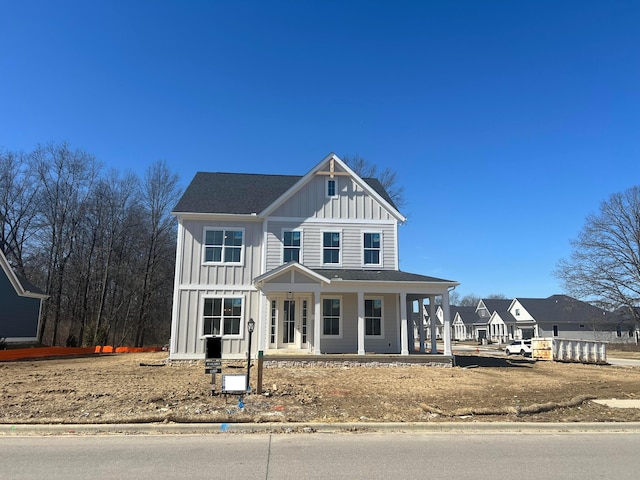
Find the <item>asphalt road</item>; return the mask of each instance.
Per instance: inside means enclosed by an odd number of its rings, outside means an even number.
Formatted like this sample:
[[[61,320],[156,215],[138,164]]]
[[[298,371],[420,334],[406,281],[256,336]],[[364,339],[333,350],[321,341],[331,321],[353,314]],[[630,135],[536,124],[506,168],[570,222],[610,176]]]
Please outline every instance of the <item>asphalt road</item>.
[[[428,433],[359,433],[175,435],[9,436],[0,437],[0,479],[45,479],[52,480],[145,478],[250,480],[257,479],[343,479],[437,478],[481,480],[560,478],[564,480],[622,479],[638,479],[637,453],[640,449],[640,433],[599,433],[482,433],[474,434]]]

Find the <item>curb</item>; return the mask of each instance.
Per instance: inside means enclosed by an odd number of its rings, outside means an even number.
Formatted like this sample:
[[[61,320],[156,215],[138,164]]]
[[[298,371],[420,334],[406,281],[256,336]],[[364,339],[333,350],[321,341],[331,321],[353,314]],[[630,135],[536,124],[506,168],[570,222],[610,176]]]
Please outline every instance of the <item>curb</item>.
[[[159,435],[168,434],[205,435],[231,433],[291,434],[296,433],[403,433],[448,434],[455,433],[478,434],[487,433],[496,434],[587,433],[591,432],[606,433],[640,433],[640,422],[539,423],[521,422],[478,422],[468,423],[446,422],[422,423],[366,423],[184,423],[112,424],[14,424],[0,424],[0,436],[16,435],[20,436],[31,435],[75,435],[122,434]]]

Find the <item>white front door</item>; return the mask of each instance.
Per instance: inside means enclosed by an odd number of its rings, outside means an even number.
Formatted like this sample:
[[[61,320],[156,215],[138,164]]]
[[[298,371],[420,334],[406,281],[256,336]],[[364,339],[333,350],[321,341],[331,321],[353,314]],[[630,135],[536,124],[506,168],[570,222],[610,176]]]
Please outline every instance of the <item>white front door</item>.
[[[310,299],[306,296],[297,296],[292,299],[284,299],[278,302],[279,317],[278,328],[279,333],[278,344],[278,348],[299,349],[306,349],[309,345],[309,334],[311,330],[310,319]]]

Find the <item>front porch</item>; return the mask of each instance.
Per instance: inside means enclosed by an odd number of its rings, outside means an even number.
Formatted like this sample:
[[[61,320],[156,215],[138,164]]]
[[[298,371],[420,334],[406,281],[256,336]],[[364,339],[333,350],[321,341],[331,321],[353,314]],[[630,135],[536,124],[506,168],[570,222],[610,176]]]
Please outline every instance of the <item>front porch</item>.
[[[254,284],[261,298],[261,308],[258,323],[258,347],[267,357],[289,355],[299,358],[302,354],[305,360],[322,355],[322,361],[327,361],[326,355],[352,355],[360,359],[372,354],[376,358],[413,357],[414,346],[417,340],[420,354],[426,357],[425,341],[427,336],[422,321],[414,331],[415,310],[421,313],[424,301],[428,299],[433,314],[436,307],[436,297],[440,297],[444,325],[442,338],[444,357],[451,357],[450,320],[448,299],[449,289],[458,283],[397,271],[339,270],[311,269],[292,261],[254,279]],[[431,334],[431,351],[435,351],[436,334]],[[422,363],[413,359],[410,363]]]

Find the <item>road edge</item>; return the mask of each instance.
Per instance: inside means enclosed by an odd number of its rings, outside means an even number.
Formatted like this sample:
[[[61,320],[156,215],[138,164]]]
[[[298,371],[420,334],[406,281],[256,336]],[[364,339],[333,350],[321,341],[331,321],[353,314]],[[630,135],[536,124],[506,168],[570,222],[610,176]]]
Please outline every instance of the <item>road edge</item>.
[[[98,435],[102,434],[143,435],[162,435],[167,434],[202,435],[240,433],[286,434],[335,433],[401,433],[406,432],[432,434],[442,433],[446,434],[457,433],[473,434],[478,433],[522,434],[551,433],[640,433],[640,422],[597,422],[553,423],[505,422],[480,422],[466,423],[456,422],[410,423],[310,423],[159,423],[137,424],[0,424],[0,436],[21,435]]]

